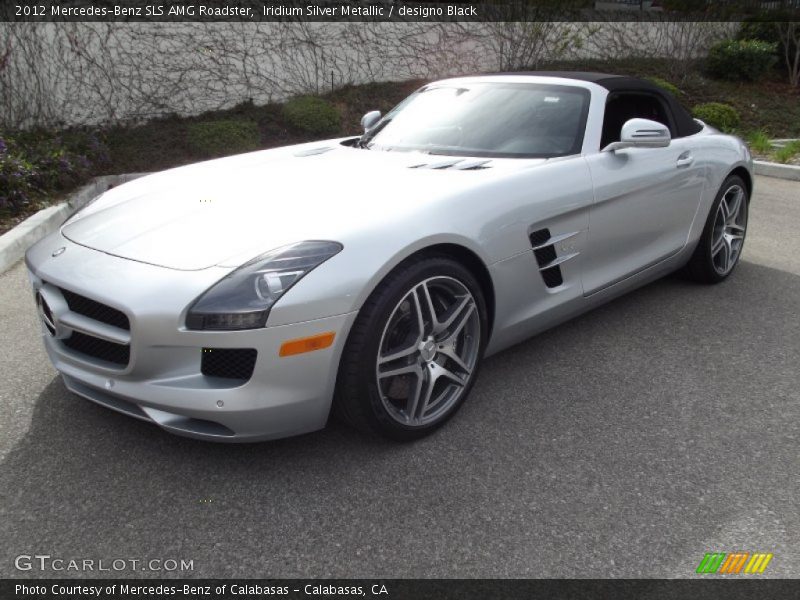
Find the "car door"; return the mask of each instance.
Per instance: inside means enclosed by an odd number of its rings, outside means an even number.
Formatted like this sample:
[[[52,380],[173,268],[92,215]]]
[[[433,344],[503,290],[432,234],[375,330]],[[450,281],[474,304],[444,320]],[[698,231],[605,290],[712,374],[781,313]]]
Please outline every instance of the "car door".
[[[583,286],[585,295],[590,295],[627,278],[675,254],[685,245],[690,227],[698,208],[703,190],[703,167],[696,158],[691,137],[671,139],[669,146],[661,148],[628,148],[623,150],[592,153],[586,157],[594,185],[594,200],[591,210],[586,255],[584,259]],[[626,120],[637,117],[656,120],[667,125],[675,132],[667,106],[654,96],[644,99],[641,93],[627,95],[618,93],[607,105],[604,120],[603,147],[616,136]]]

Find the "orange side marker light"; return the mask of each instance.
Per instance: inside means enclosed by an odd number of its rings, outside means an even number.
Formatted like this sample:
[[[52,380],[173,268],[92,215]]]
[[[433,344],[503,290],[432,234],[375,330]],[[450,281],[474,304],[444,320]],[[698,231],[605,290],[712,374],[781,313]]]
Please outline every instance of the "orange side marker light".
[[[327,332],[308,337],[285,341],[281,346],[279,352],[279,357],[285,357],[318,350],[326,348],[331,346],[334,340],[335,332]]]

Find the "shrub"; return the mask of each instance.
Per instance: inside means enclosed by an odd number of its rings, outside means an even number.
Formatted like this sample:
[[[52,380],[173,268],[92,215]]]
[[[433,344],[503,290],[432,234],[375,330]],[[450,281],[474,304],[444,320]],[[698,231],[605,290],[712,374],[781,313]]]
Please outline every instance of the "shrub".
[[[751,17],[743,20],[736,35],[736,40],[757,40],[769,43],[779,44],[780,37],[776,28],[774,22],[764,20],[760,17]]]
[[[773,155],[774,159],[778,162],[782,163],[786,163],[796,156],[800,154],[800,141],[795,140],[776,150]]]
[[[258,149],[260,145],[260,133],[257,125],[254,121],[236,120],[220,120],[195,123],[188,125],[188,142],[190,150],[194,155],[205,158],[210,158],[248,152]]]
[[[301,96],[288,100],[283,107],[283,116],[293,126],[304,131],[315,134],[325,134],[338,132],[340,125],[340,114],[334,106],[322,98],[311,96]]]
[[[763,130],[759,130],[751,132],[747,136],[747,143],[753,151],[759,154],[768,154],[772,149],[772,143],[768,134]]]
[[[64,191],[87,179],[95,166],[106,163],[108,159],[104,144],[93,135],[79,132],[66,132],[55,135],[47,131],[36,131],[29,133],[19,134],[17,141],[26,159],[35,166],[37,173],[35,185],[45,192]]]
[[[56,134],[46,130],[34,130],[10,136],[0,133],[0,209],[16,212],[30,204],[34,196],[46,196],[51,193],[66,190],[85,181],[97,167],[108,163],[108,154],[104,143],[95,134],[79,130],[67,131]]]
[[[715,102],[701,104],[694,107],[692,112],[693,116],[722,131],[729,132],[735,129],[738,125],[740,121],[740,117],[737,111],[731,106],[726,104]]]
[[[720,79],[752,81],[757,81],[777,63],[777,44],[756,40],[724,40],[711,47],[706,62],[706,71],[713,77]]]
[[[9,210],[22,209],[29,201],[30,195],[34,190],[33,182],[37,174],[31,163],[14,154],[9,147],[10,140],[0,136],[0,210]]]
[[[791,17],[791,13],[769,11],[769,14],[764,14],[746,19],[742,23],[737,35],[738,39],[753,39],[775,44],[777,49],[776,59],[780,64],[780,68],[789,75],[790,84],[797,85],[798,77],[800,73],[800,52],[797,51],[800,44],[800,25]]]
[[[657,77],[646,77],[645,79],[650,82],[677,97],[681,94],[680,89],[676,86],[665,80]]]

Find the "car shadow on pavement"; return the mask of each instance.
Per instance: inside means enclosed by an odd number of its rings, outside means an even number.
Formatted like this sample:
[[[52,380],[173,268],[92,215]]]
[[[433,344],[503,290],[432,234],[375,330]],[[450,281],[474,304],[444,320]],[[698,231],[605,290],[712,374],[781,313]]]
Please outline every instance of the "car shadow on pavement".
[[[796,368],[800,361],[800,276],[744,261],[728,282],[715,286],[698,286],[673,277],[661,280],[487,360],[474,392],[457,417],[435,435],[413,444],[394,444],[361,436],[336,423],[314,434],[259,444],[215,444],[181,438],[71,395],[57,377],[37,397],[30,427],[0,467],[0,511],[5,549],[0,557],[0,575],[29,576],[12,570],[12,556],[24,552],[71,553],[77,556],[187,555],[201,565],[195,575],[348,576],[689,576],[709,541],[723,533],[733,514],[767,508],[782,527],[797,531],[796,448],[800,408]]]

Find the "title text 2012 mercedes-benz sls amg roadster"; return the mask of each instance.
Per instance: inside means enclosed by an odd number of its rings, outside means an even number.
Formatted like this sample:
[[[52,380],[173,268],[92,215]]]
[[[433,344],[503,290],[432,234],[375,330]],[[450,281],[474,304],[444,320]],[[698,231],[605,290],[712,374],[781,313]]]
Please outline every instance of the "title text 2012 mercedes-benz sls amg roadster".
[[[753,183],[751,158],[743,142],[692,119],[670,94],[642,80],[594,73],[532,73],[458,78],[427,84],[383,117],[375,111],[363,117],[364,135],[251,153],[187,166],[148,176],[107,191],[26,253],[47,352],[69,391],[178,434],[219,441],[264,440],[322,429],[332,410],[359,428],[397,439],[414,439],[444,424],[467,398],[483,358],[626,291],[679,269],[698,282],[715,283],[728,277],[741,256]]]

